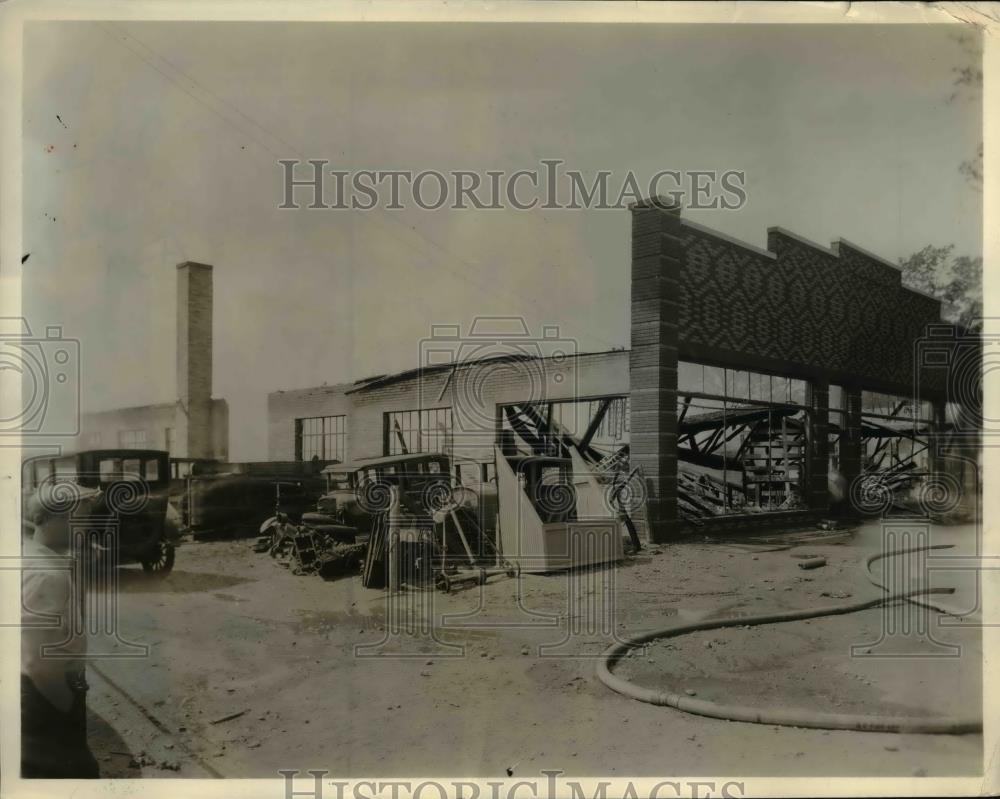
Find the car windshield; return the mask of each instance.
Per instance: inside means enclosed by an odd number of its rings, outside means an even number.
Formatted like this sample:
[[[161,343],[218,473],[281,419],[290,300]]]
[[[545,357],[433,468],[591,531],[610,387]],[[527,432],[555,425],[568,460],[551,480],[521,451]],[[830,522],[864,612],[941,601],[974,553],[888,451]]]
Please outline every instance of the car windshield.
[[[334,474],[328,476],[328,487],[330,491],[339,490],[347,490],[350,486],[349,476],[345,474]]]
[[[138,481],[143,479],[142,463],[140,458],[102,458],[99,462],[99,477],[101,483],[105,483],[125,481]]]
[[[45,460],[37,461],[34,465],[34,485],[39,485],[52,476],[52,465],[51,461]]]

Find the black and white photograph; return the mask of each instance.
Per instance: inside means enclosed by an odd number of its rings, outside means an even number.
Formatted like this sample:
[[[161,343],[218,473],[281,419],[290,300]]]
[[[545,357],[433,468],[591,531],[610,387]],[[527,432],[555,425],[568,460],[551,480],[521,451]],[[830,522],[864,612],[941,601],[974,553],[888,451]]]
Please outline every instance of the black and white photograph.
[[[347,799],[989,795],[999,792],[994,680],[999,545],[989,526],[1000,414],[986,384],[999,331],[988,263],[998,254],[995,122],[1000,3],[155,2],[0,2],[0,489],[3,499],[0,779],[4,796],[235,796]]]

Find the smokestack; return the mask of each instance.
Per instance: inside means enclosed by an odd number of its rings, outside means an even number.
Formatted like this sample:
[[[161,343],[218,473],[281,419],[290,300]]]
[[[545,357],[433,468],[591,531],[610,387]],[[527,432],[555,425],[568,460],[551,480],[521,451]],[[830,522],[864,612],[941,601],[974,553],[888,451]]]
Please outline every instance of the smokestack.
[[[177,389],[180,408],[177,417],[177,455],[189,457],[212,457],[212,375],[213,353],[213,266],[189,261],[177,265]]]

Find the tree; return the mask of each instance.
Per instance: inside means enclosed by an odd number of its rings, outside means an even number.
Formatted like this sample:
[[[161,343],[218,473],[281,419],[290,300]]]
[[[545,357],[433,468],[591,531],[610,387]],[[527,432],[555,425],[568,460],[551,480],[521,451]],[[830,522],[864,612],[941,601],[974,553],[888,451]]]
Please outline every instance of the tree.
[[[934,296],[942,301],[942,317],[971,331],[978,331],[981,326],[983,296],[982,287],[983,258],[966,256],[952,257],[954,246],[936,247],[930,245],[900,261],[904,284]],[[983,87],[982,52],[981,39],[964,32],[954,38],[964,52],[962,65],[954,68],[953,91],[947,102],[952,103],[962,98],[975,102],[981,102]],[[983,145],[981,141],[974,156],[960,164],[959,170],[976,190],[983,191]]]
[[[942,317],[971,331],[980,329],[982,310],[982,258],[965,256],[951,257],[955,246],[935,247],[930,245],[900,261],[904,284],[942,300]]]
[[[969,34],[963,33],[954,38],[964,52],[965,65],[952,68],[956,75],[953,85],[954,89],[947,101],[954,102],[962,97],[975,102],[981,102],[983,87],[982,52],[981,41]],[[961,163],[959,170],[977,190],[982,191],[983,185],[983,143],[979,142],[976,154],[972,158]]]

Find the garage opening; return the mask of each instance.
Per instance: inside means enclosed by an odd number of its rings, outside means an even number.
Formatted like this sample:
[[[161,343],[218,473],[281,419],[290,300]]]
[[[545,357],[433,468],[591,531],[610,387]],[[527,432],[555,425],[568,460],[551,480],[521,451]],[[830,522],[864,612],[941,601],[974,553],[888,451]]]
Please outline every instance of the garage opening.
[[[806,381],[796,378],[681,361],[678,370],[678,507],[681,518],[695,520],[715,516],[805,509],[804,494],[805,464],[809,444],[806,399]]]

